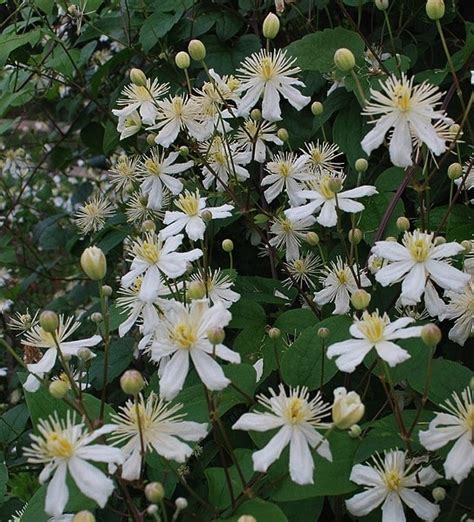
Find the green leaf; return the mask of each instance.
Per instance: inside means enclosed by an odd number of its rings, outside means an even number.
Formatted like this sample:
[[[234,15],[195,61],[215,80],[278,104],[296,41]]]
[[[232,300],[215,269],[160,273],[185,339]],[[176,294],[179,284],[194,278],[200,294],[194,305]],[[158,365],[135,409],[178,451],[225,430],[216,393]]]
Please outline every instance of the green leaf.
[[[289,55],[297,59],[297,63],[303,70],[314,70],[324,73],[329,72],[334,66],[334,54],[336,50],[342,47],[350,49],[356,58],[356,62],[362,65],[364,60],[363,54],[365,46],[363,41],[357,33],[340,27],[332,29],[327,29],[310,34],[292,43],[286,48]]]
[[[0,35],[0,67],[3,67],[6,63],[11,52],[27,44],[34,45],[37,43],[41,35],[41,31],[38,29],[34,30],[24,34],[4,34]]]
[[[281,362],[281,369],[283,380],[289,385],[294,385],[306,386],[311,390],[318,388],[321,384],[321,379],[323,384],[329,381],[337,372],[337,368],[334,362],[326,357],[323,353],[323,342],[317,335],[317,330],[322,327],[330,328],[330,337],[326,341],[326,347],[332,344],[349,338],[348,329],[352,322],[350,318],[346,316],[335,316],[320,322],[315,326],[305,329],[302,333],[286,352]]]
[[[29,418],[28,410],[25,404],[20,404],[3,413],[0,418],[0,441],[4,444],[10,443],[22,435]]]
[[[339,112],[336,117],[333,128],[333,138],[340,148],[346,155],[352,166],[354,166],[356,160],[360,158],[365,158],[366,156],[360,144],[363,137],[363,131],[362,118],[360,114],[360,108],[357,103],[353,103],[345,110]]]
[[[8,472],[8,470],[6,465],[4,462],[0,463],[0,503],[3,503],[5,500],[5,496],[7,492]]]
[[[124,337],[112,340],[109,353],[108,380],[110,383],[124,371],[125,371],[132,361],[135,340],[131,337]],[[103,379],[104,353],[100,352],[92,361],[89,373],[89,379],[92,385],[98,390],[102,389],[104,383]]]
[[[372,244],[373,240],[388,206],[394,194],[390,192],[376,194],[369,198],[365,198],[363,202],[365,209],[362,213],[359,224],[359,228],[364,231],[365,235],[364,239],[368,244]],[[385,229],[384,236],[393,236],[397,237],[398,231],[396,224],[398,217],[405,215],[405,208],[401,198],[397,203]]]
[[[248,328],[252,328],[256,330],[264,328],[266,324],[266,317],[264,309],[257,303],[244,298],[241,298],[240,300],[233,304],[230,310],[232,314],[232,319],[229,325],[230,328],[235,328],[239,329]]]
[[[177,13],[171,13],[159,12],[153,14],[145,20],[140,31],[139,41],[145,52],[150,51],[153,46],[171,30],[174,25],[178,22],[182,15],[182,12],[178,11]]]
[[[288,502],[278,503],[278,505],[285,514],[289,521],[308,522],[314,522],[318,521],[322,511],[324,503],[324,497],[313,497],[315,498],[302,499],[292,502]]]
[[[47,15],[52,15],[54,10],[55,3],[54,0],[34,0],[34,4],[40,9],[44,11]]]
[[[393,192],[397,190],[401,183],[404,177],[405,173],[403,168],[397,167],[390,167],[381,173],[377,178],[375,182],[375,186],[379,192]]]
[[[444,219],[444,224],[441,228],[441,232],[445,232],[447,241],[462,241],[472,237],[472,232],[474,229],[474,209],[466,205],[453,205],[446,220],[445,217],[448,210],[448,206],[443,206],[435,208],[430,212],[430,224],[432,229],[436,229],[442,222]]]
[[[297,309],[289,310],[280,315],[275,322],[274,326],[287,333],[291,334],[300,333],[307,328],[315,325],[318,321],[314,313],[308,309],[303,308]]]

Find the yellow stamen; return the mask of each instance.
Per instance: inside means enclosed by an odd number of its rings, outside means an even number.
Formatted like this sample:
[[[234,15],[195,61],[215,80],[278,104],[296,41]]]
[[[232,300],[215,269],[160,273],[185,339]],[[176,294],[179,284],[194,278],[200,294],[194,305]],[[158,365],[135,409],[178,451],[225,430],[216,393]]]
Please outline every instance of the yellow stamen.
[[[53,457],[66,458],[71,457],[74,452],[74,447],[72,443],[60,434],[56,432],[52,432],[47,435],[46,442],[46,450],[49,456]]]

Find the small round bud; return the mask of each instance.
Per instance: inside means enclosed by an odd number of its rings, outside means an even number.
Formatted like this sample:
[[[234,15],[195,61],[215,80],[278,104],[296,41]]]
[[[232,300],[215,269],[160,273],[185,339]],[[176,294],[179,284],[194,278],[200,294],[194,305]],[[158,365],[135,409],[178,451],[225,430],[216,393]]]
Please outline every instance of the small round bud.
[[[276,339],[280,337],[281,335],[281,330],[275,327],[273,327],[268,330],[268,336],[272,339]]]
[[[442,236],[437,236],[434,240],[434,245],[437,246],[441,245],[446,243],[446,238],[445,238]]]
[[[99,323],[103,321],[103,315],[99,312],[94,312],[90,317],[92,322],[97,323]]]
[[[254,220],[255,224],[260,225],[261,225],[268,222],[269,218],[267,215],[263,214],[257,214],[254,216]]]
[[[164,499],[165,495],[165,491],[162,483],[158,482],[151,482],[146,485],[144,490],[146,498],[150,502],[155,503],[159,503]]]
[[[147,82],[147,80],[146,76],[142,70],[137,68],[132,68],[129,75],[130,77],[131,82],[137,86],[145,86]]]
[[[349,231],[348,235],[348,239],[350,243],[354,245],[357,245],[362,241],[364,233],[358,228],[354,228]]]
[[[142,227],[141,227],[143,232],[155,232],[156,228],[156,224],[151,220],[146,220],[142,223]]]
[[[289,136],[288,131],[284,128],[280,128],[277,132],[277,137],[284,142],[287,142],[289,138]]]
[[[306,233],[305,239],[307,243],[311,246],[315,246],[319,244],[320,240],[319,236],[316,232],[312,231],[310,231]]]
[[[188,503],[186,499],[183,497],[178,497],[175,501],[176,508],[181,511],[182,510],[186,509],[188,507]]]
[[[234,247],[233,241],[230,239],[226,239],[222,241],[222,248],[225,252],[229,252],[228,253],[233,251]]]
[[[93,358],[93,353],[89,348],[85,347],[81,347],[78,351],[77,354],[80,359],[85,362],[86,362]]]
[[[385,239],[385,241],[393,242],[397,242],[397,239],[395,237],[391,236],[387,236]]]
[[[63,380],[59,379],[51,382],[49,386],[48,390],[52,397],[56,399],[63,399],[67,394],[70,389],[70,384]]]
[[[148,145],[153,146],[155,143],[156,137],[157,139],[157,134],[155,133],[148,133],[146,139]]]
[[[158,513],[158,507],[156,504],[152,504],[147,507],[147,514],[153,515]]]
[[[356,310],[365,310],[368,306],[371,300],[371,296],[368,292],[363,289],[358,289],[351,295],[351,302],[353,306]]]
[[[191,61],[190,57],[188,53],[184,51],[178,52],[175,58],[175,62],[176,66],[180,69],[185,69],[189,68]]]
[[[103,279],[105,277],[107,269],[106,257],[101,249],[95,246],[93,246],[85,249],[82,254],[80,259],[80,263],[83,270],[86,274],[91,280],[96,281]]]
[[[346,388],[342,387],[339,387],[334,390],[334,400],[332,408],[332,419],[335,426],[342,430],[348,429],[353,425],[358,423],[363,416],[365,411],[365,407],[357,393],[353,391],[347,392]]]
[[[188,52],[192,59],[196,61],[202,61],[205,59],[206,55],[206,49],[204,45],[200,40],[194,39],[189,42],[188,48]]]
[[[322,103],[317,101],[316,101],[312,103],[311,107],[311,111],[314,116],[318,116],[322,115],[324,111],[324,107]]]
[[[328,182],[328,188],[334,193],[338,193],[342,188],[342,181],[338,178],[331,178]]]
[[[353,54],[349,49],[345,48],[340,48],[335,52],[334,57],[334,62],[336,66],[340,71],[345,72],[350,72],[354,68],[355,64],[355,58]]]
[[[441,330],[438,326],[432,323],[430,323],[423,326],[421,332],[421,338],[426,345],[430,347],[434,347],[438,345],[441,340],[442,336]]]
[[[257,522],[257,519],[251,515],[243,515],[238,518],[237,522]]]
[[[102,292],[105,297],[109,297],[112,295],[113,291],[113,289],[108,285],[103,285],[102,288]]]
[[[186,146],[182,146],[179,148],[179,152],[182,157],[187,157],[189,154],[189,148]]]
[[[225,332],[223,328],[217,327],[213,327],[215,328],[210,328],[207,332],[207,337],[209,341],[212,345],[216,345],[220,344],[224,341],[225,337]]]
[[[432,494],[433,498],[436,502],[440,502],[444,500],[446,496],[446,492],[445,488],[438,486],[440,487],[437,487],[432,490]]]
[[[389,5],[389,0],[375,0],[375,5],[378,10],[383,11],[388,9]]]
[[[321,327],[320,329],[319,327],[317,334],[319,338],[323,339],[327,339],[330,335],[330,331],[329,329],[325,327]]]
[[[255,121],[260,121],[262,117],[262,115],[260,109],[256,109],[258,108],[254,109],[250,112],[250,117]]]
[[[73,522],[95,522],[96,520],[95,516],[89,511],[84,510],[79,512],[74,515]]]
[[[269,13],[264,20],[262,27],[262,32],[264,37],[268,39],[274,39],[277,35],[280,29],[280,21],[278,17],[273,13]]]
[[[449,179],[454,180],[458,179],[462,174],[463,172],[462,165],[456,162],[451,164],[448,168],[448,175]]]
[[[409,230],[410,228],[410,223],[409,219],[404,216],[400,216],[396,221],[396,225],[397,229],[401,232],[405,232]]]
[[[452,139],[455,139],[457,137],[458,139],[462,136],[463,132],[462,133],[462,128],[459,124],[453,123],[449,128],[449,132]]]
[[[212,213],[208,210],[204,210],[201,214],[201,217],[203,221],[207,223],[211,221],[213,216],[212,217]]]
[[[364,158],[360,158],[356,160],[355,165],[356,172],[361,173],[363,173],[367,171],[368,167],[368,161]]]
[[[57,329],[59,325],[59,318],[55,311],[44,310],[40,315],[39,321],[41,328],[45,331],[50,333],[54,333]]]
[[[206,295],[206,287],[204,283],[205,282],[193,280],[195,281],[191,281],[187,288],[187,296],[189,300],[201,299],[205,297]]]
[[[120,379],[120,385],[123,392],[129,395],[135,395],[139,393],[143,388],[145,384],[142,374],[136,370],[128,370],[123,373]]]
[[[464,249],[464,254],[466,255],[470,254],[473,246],[473,244],[471,241],[467,240],[463,240],[460,244]]]
[[[353,424],[349,429],[348,433],[351,438],[355,439],[360,437],[362,432],[362,431],[361,427],[357,424]]]
[[[445,7],[444,0],[427,0],[426,5],[426,13],[429,19],[436,21],[444,17],[445,11]]]

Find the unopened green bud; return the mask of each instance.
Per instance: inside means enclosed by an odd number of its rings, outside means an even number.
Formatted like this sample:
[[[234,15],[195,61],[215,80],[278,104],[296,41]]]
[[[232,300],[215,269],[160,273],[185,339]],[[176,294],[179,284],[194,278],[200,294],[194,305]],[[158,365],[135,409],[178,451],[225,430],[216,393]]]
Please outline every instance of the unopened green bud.
[[[356,228],[349,230],[348,237],[348,239],[351,244],[356,245],[357,245],[362,241],[363,237],[363,233],[360,229]]]
[[[436,502],[440,502],[444,500],[446,496],[446,492],[445,488],[438,486],[440,487],[437,487],[432,490],[432,494],[433,498]]]
[[[123,392],[129,395],[136,395],[144,388],[145,382],[142,375],[139,371],[135,370],[128,370],[123,373],[120,379],[120,385]]]
[[[392,236],[387,236],[385,239],[385,241],[393,242],[397,242],[397,238],[396,238]]]
[[[423,326],[421,332],[421,338],[426,345],[430,347],[434,347],[438,345],[441,340],[442,336],[441,330],[438,326],[432,323],[430,323]]]
[[[288,131],[284,128],[280,128],[277,132],[277,137],[284,142],[287,142],[289,138],[289,136]]]
[[[365,411],[365,407],[361,400],[359,395],[354,391],[347,392],[346,387],[339,387],[334,390],[334,401],[332,407],[332,419],[335,426],[342,430],[348,429],[353,425],[360,421],[363,416]]]
[[[409,219],[404,216],[401,216],[397,219],[396,224],[397,228],[400,232],[404,232],[409,230],[410,228],[410,223]]]
[[[90,317],[92,322],[96,323],[99,323],[103,321],[103,315],[99,312],[93,312]]]
[[[278,17],[273,13],[269,13],[266,17],[263,23],[262,30],[263,36],[268,39],[274,39],[277,35],[280,29],[280,21]]]
[[[356,160],[355,165],[356,172],[361,173],[363,173],[367,171],[368,167],[368,161],[364,158],[360,158]]]
[[[454,138],[457,136],[462,134],[462,129],[460,125],[455,123],[454,122],[451,126],[450,124],[449,131],[450,135]]]
[[[201,299],[205,297],[206,295],[206,287],[204,283],[204,282],[195,280],[190,282],[187,288],[187,297],[192,300]]]
[[[263,214],[257,214],[254,216],[254,220],[255,224],[261,225],[265,223],[269,220],[269,217],[267,215]]]
[[[378,10],[383,11],[388,9],[389,5],[389,0],[375,0],[375,6],[376,6]]]
[[[251,515],[242,515],[238,518],[237,522],[257,522],[257,519]]]
[[[189,68],[190,64],[191,61],[190,56],[187,52],[183,51],[180,52],[179,51],[175,57],[175,62],[176,66],[180,69],[185,69]]]
[[[80,263],[83,270],[90,279],[96,281],[103,279],[105,277],[107,268],[106,258],[102,250],[96,246],[92,246],[85,249],[82,254],[80,259]]]
[[[213,216],[212,215],[211,211],[206,209],[201,213],[201,217],[202,219],[205,223],[209,223],[212,219]]]
[[[159,509],[157,504],[150,504],[147,508],[147,514],[151,515],[155,515],[158,513]],[[158,520],[160,520],[159,518]]]
[[[85,362],[86,362],[93,358],[94,354],[93,353],[89,348],[85,347],[81,347],[78,351],[77,354],[79,358],[80,359]]]
[[[261,113],[260,109],[254,108],[250,113],[250,117],[255,121],[260,121],[262,117],[262,113]]]
[[[182,146],[179,148],[179,152],[182,157],[187,157],[189,154],[189,148],[186,146]]]
[[[355,58],[353,54],[349,49],[345,48],[340,48],[335,52],[334,57],[334,62],[337,68],[343,72],[350,72],[354,68],[355,64]]]
[[[280,337],[281,335],[281,330],[275,327],[273,327],[268,330],[268,336],[272,339],[276,339]]]
[[[84,510],[79,512],[74,515],[73,522],[96,522],[96,519],[94,515],[89,511]]]
[[[158,482],[151,482],[145,486],[145,495],[148,501],[154,503],[158,503],[163,500],[165,495],[165,491],[162,483]]]
[[[353,306],[356,310],[365,310],[368,306],[371,300],[371,296],[368,292],[363,289],[358,289],[351,295],[351,302]]]
[[[462,174],[463,172],[462,165],[456,162],[451,164],[448,168],[448,175],[449,179],[454,180],[458,179]]]
[[[143,232],[155,232],[156,228],[156,224],[151,220],[146,220],[142,223],[142,227]]]
[[[109,297],[112,295],[113,291],[113,289],[108,285],[103,285],[102,288],[102,292],[105,297]]]
[[[342,181],[338,178],[331,178],[328,182],[328,186],[330,190],[334,193],[339,193],[342,188]]]
[[[185,509],[188,507],[188,503],[186,499],[183,497],[178,497],[175,501],[175,505],[177,509],[178,510],[180,511]]]
[[[466,255],[470,254],[473,247],[473,243],[471,241],[467,240],[463,240],[461,243],[461,245],[464,249],[464,254]]]
[[[330,335],[330,331],[329,329],[325,327],[322,327],[318,329],[317,334],[319,338],[323,339],[327,339]]]
[[[324,111],[324,107],[322,103],[317,101],[316,101],[312,103],[311,108],[312,113],[314,116],[318,116],[322,115]]]
[[[233,251],[234,247],[233,241],[230,239],[226,239],[222,241],[222,248],[225,252],[229,252],[228,253]]]
[[[362,433],[362,429],[361,428],[358,424],[355,424],[351,426],[348,432],[349,436],[354,439],[358,438],[360,437]]]
[[[188,52],[192,59],[196,61],[202,61],[205,59],[206,55],[206,49],[204,45],[200,40],[194,39],[189,42],[188,48]]]
[[[217,327],[213,327],[215,328],[210,328],[207,332],[207,337],[209,341],[212,345],[215,345],[222,344],[225,338],[225,332],[223,328]]]
[[[436,21],[444,17],[445,11],[445,7],[444,0],[427,0],[426,5],[426,13],[429,19]]]
[[[437,246],[441,245],[446,243],[446,239],[442,236],[436,236],[434,240],[434,245]]]
[[[155,133],[149,133],[148,135],[147,133],[146,140],[148,145],[153,146],[155,143],[156,137],[157,139],[157,134]]]
[[[146,76],[142,70],[137,68],[132,68],[130,71],[130,78],[131,82],[137,86],[145,86],[147,82],[147,80]]]
[[[57,399],[63,399],[67,394],[70,389],[70,384],[63,380],[59,379],[51,382],[48,389],[51,396]]]
[[[312,231],[310,231],[306,233],[305,239],[307,243],[311,246],[315,246],[319,244],[320,240],[319,236],[316,232]]]
[[[471,377],[469,384],[469,388],[472,390],[470,391],[474,391],[474,377]]]
[[[59,318],[55,311],[44,310],[40,315],[39,321],[41,328],[45,331],[50,333],[54,333],[58,329],[59,323]]]

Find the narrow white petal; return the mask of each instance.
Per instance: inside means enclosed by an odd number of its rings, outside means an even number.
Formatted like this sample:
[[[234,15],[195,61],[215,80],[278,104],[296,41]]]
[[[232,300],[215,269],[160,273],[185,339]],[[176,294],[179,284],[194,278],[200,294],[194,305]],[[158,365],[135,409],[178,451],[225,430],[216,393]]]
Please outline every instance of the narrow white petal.
[[[289,462],[291,479],[296,483],[301,485],[313,483],[313,477],[314,463],[308,443],[305,437],[298,427],[294,427],[290,442],[290,453]]]
[[[291,435],[291,429],[289,426],[285,425],[275,434],[266,446],[252,455],[253,462],[255,471],[266,472],[269,466],[279,458],[283,450],[289,443]]]

